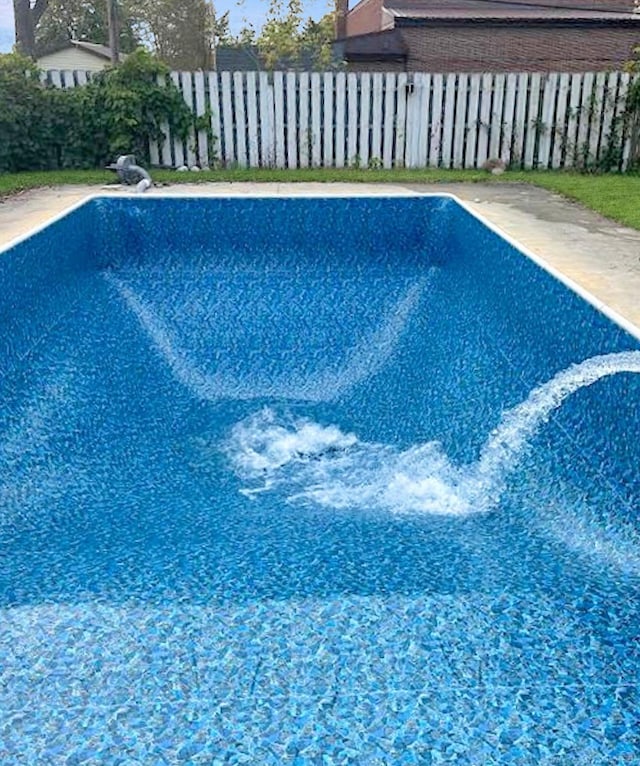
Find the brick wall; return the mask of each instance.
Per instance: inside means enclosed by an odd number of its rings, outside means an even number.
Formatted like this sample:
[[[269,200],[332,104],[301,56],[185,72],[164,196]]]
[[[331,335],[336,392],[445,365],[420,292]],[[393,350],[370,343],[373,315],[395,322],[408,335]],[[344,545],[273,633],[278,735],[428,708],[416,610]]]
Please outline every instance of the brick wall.
[[[465,26],[435,25],[424,27],[403,28],[402,33],[409,50],[407,69],[411,71],[445,72],[510,71],[563,71],[572,72],[617,69],[630,58],[632,48],[640,44],[640,29],[601,27],[578,28],[578,26],[552,29],[548,27],[481,26],[471,23]]]
[[[361,2],[354,6],[349,12],[347,18],[347,36],[351,36],[380,31],[382,27],[382,12],[383,0],[361,0]]]

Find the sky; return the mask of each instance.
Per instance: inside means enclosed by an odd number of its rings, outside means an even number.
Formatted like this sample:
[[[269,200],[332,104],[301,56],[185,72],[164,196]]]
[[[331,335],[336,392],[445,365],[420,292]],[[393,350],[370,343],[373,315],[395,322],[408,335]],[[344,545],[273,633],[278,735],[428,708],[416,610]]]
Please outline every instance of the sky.
[[[215,5],[217,13],[222,14],[229,9],[232,32],[237,33],[244,24],[245,19],[252,24],[257,31],[262,25],[269,4],[268,0],[241,0],[241,4],[236,0],[216,0]],[[0,52],[8,52],[14,44],[13,0],[0,0]],[[330,0],[304,0],[305,15],[318,19],[328,11],[330,4]]]

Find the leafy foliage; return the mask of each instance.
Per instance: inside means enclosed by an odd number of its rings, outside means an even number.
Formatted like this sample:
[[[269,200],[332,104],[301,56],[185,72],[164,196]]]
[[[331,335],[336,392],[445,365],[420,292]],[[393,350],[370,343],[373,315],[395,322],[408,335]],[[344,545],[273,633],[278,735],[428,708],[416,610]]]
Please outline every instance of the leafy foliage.
[[[43,169],[49,166],[44,155],[47,153],[49,115],[47,109],[47,99],[40,82],[38,70],[30,60],[17,54],[0,55],[0,171],[17,171],[29,169]]]
[[[624,69],[633,76],[629,87],[624,111],[621,122],[621,128],[629,138],[630,144],[629,161],[628,168],[633,169],[640,167],[640,45],[633,49],[633,58],[625,64]],[[620,153],[622,150],[622,140],[620,140]]]
[[[334,29],[334,12],[329,13],[317,22],[310,18],[305,20],[303,16],[303,0],[271,0],[266,21],[256,42],[261,55],[268,68],[327,68],[331,62],[331,45]]]
[[[182,70],[211,69],[213,61],[213,42],[218,29],[218,24],[211,4],[205,0],[138,0],[133,10],[134,24],[145,43],[152,47],[160,59],[173,69]]]
[[[149,139],[161,140],[163,136],[162,124],[167,123],[176,135],[185,138],[194,119],[180,92],[167,78],[168,69],[149,53],[140,50],[130,55],[118,68],[109,68],[98,74],[85,86],[67,90],[48,87],[40,83],[39,72],[29,60],[14,54],[0,55],[0,171],[9,171],[101,167],[123,153],[134,153],[141,162],[148,161]]]
[[[105,0],[49,0],[47,10],[41,19],[36,30],[36,51],[40,56],[71,39],[109,45],[107,6]],[[133,0],[119,0],[118,7],[119,29],[119,47],[122,52],[128,53],[136,49],[140,41],[138,34],[134,27],[132,11],[134,4]]]

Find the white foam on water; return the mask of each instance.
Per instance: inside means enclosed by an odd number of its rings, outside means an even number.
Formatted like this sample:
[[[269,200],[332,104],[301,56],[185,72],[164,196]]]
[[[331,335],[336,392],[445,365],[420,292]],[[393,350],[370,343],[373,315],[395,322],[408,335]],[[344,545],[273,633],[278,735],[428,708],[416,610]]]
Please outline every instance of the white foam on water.
[[[470,501],[464,495],[463,476],[460,470],[453,466],[436,442],[418,445],[402,451],[388,445],[361,441],[353,434],[344,432],[334,425],[325,426],[304,418],[280,417],[269,407],[234,425],[225,449],[237,474],[244,480],[261,483],[242,490],[247,495],[283,487],[290,501],[307,500],[321,506],[335,508],[383,508],[396,512],[424,512],[436,514],[464,514],[470,512]]]
[[[431,281],[436,268],[431,268],[427,275],[417,280],[408,287],[383,319],[379,327],[349,350],[339,370],[319,369],[308,375],[289,371],[278,380],[273,380],[271,374],[264,380],[257,372],[249,378],[234,377],[222,372],[210,372],[200,369],[179,339],[179,327],[169,327],[152,305],[144,300],[128,285],[112,272],[103,272],[104,279],[114,287],[127,307],[134,315],[155,349],[167,364],[175,378],[199,399],[210,401],[225,399],[247,400],[256,398],[271,397],[314,402],[331,401],[346,393],[360,382],[369,379],[380,371],[395,352],[410,319]]]
[[[457,467],[449,459],[438,442],[415,445],[405,450],[389,445],[360,441],[354,434],[343,433],[336,425],[324,426],[304,418],[279,418],[273,410],[267,408],[235,425],[224,448],[237,474],[245,480],[263,482],[258,488],[244,488],[245,494],[284,486],[289,501],[304,500],[332,508],[380,508],[401,513],[413,512],[460,516],[490,511],[498,503],[509,473],[514,469],[528,442],[566,398],[578,390],[614,373],[640,373],[640,351],[631,351],[597,356],[570,367],[533,390],[525,401],[504,413],[498,426],[489,436],[483,447],[478,462]]]

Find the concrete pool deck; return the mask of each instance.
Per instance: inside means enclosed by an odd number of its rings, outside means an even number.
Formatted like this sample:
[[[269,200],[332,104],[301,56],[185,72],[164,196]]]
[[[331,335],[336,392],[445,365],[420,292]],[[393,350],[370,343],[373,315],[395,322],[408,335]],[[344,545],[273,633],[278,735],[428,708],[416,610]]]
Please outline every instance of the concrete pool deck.
[[[453,193],[498,228],[532,252],[542,261],[574,282],[600,302],[640,329],[640,231],[626,228],[556,194],[527,184],[433,184],[429,185],[318,183],[211,183],[159,187],[151,190],[151,194],[195,194],[221,196],[263,195],[290,196],[309,194],[342,195],[409,195],[419,193]],[[0,247],[38,227],[89,195],[121,193],[96,186],[70,186],[24,192],[0,202]]]

